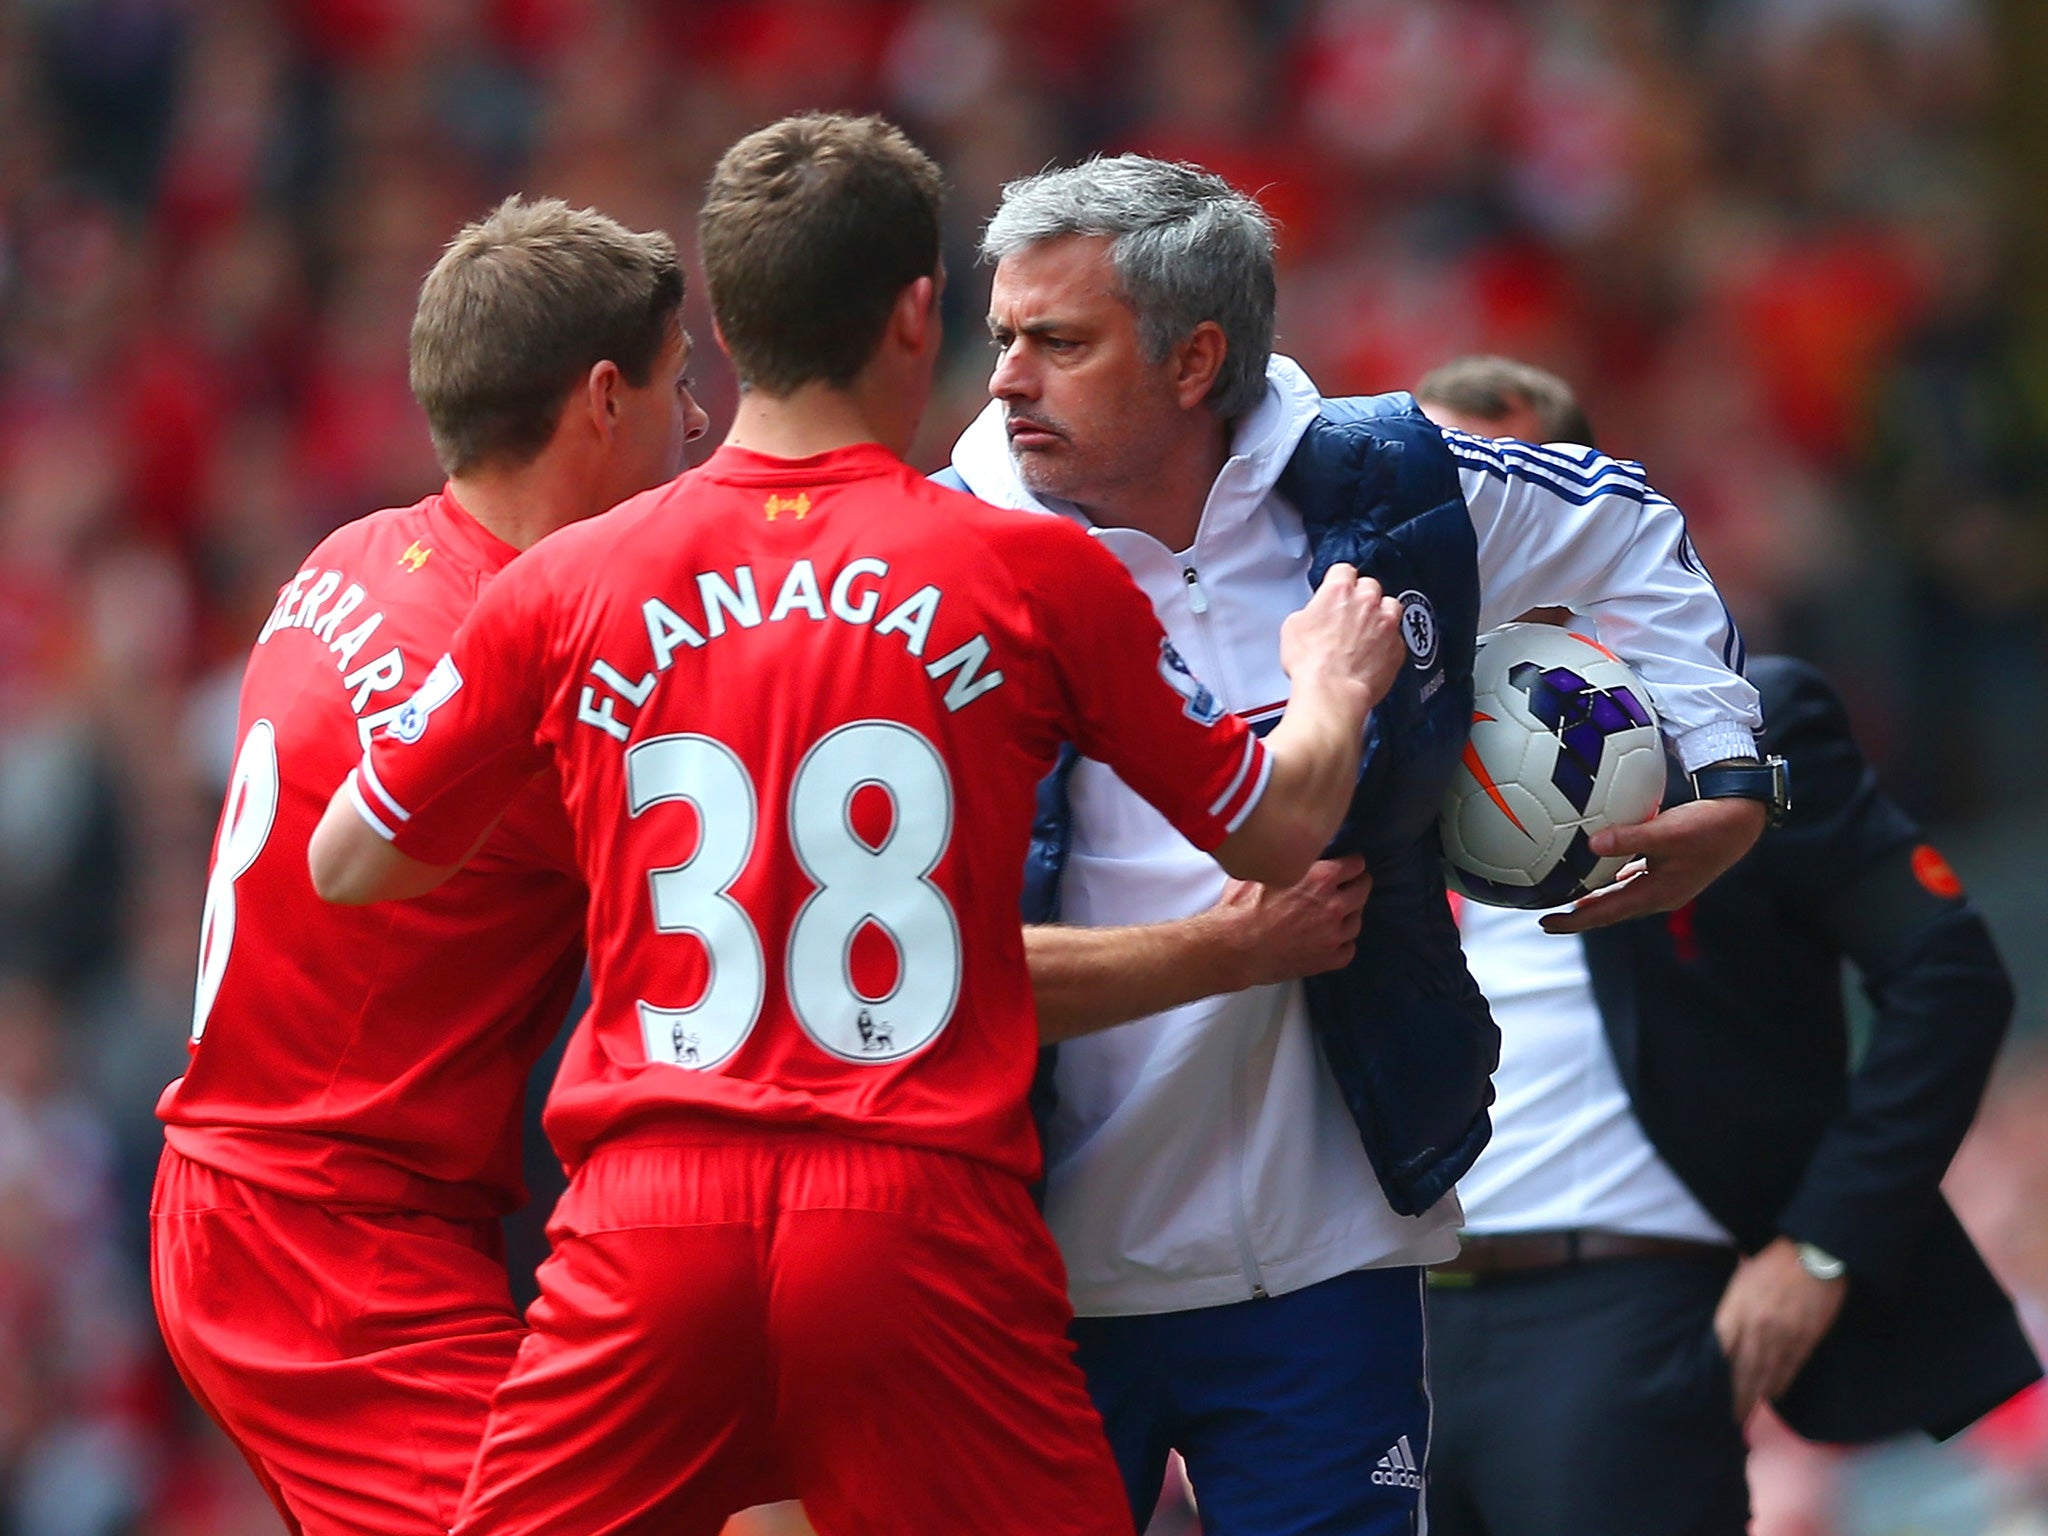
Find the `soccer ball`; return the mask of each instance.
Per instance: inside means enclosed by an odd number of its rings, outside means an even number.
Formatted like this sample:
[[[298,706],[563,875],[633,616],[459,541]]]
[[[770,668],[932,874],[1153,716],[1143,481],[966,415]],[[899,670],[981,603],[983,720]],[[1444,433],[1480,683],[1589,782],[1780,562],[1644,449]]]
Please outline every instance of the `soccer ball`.
[[[1628,860],[1595,856],[1586,843],[1591,832],[1646,820],[1661,804],[1665,786],[1665,762],[1659,726],[1647,691],[1627,665],[1592,638],[1548,624],[1510,623],[1481,637],[1474,659],[1475,700],[1471,736],[1443,804],[1440,823],[1447,875],[1451,888],[1488,905],[1533,909],[1560,906],[1611,881]]]

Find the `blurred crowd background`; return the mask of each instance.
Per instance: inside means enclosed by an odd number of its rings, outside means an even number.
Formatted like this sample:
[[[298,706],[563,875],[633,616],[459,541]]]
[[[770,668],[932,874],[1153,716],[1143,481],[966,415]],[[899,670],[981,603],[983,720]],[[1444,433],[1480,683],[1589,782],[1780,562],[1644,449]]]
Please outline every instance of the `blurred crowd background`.
[[[1331,394],[1400,388],[1454,354],[1498,350],[1556,369],[1581,387],[1610,450],[1641,461],[1682,507],[1752,646],[1805,653],[1835,675],[1892,790],[1929,823],[1991,913],[2024,992],[2013,1049],[1951,1183],[1967,1221],[2048,1336],[2048,873],[2048,254],[2048,9],[2037,0],[857,0],[0,0],[0,1536],[231,1536],[277,1529],[245,1471],[185,1400],[156,1343],[143,1263],[156,1094],[183,1061],[206,855],[228,767],[240,658],[299,555],[342,520],[425,495],[440,480],[406,384],[405,338],[417,283],[447,237],[509,190],[556,194],[688,241],[698,190],[717,152],[746,129],[801,106],[879,108],[907,124],[949,172],[950,355],[921,454],[929,468],[982,401],[988,359],[974,241],[1004,179],[1101,149],[1199,159],[1262,196],[1282,226],[1280,341]],[[1759,1530],[1768,1536],[2048,1531],[2048,1409],[2036,1395],[1953,1445],[1821,1455],[1758,1427]],[[734,394],[713,347],[695,369],[717,436]]]

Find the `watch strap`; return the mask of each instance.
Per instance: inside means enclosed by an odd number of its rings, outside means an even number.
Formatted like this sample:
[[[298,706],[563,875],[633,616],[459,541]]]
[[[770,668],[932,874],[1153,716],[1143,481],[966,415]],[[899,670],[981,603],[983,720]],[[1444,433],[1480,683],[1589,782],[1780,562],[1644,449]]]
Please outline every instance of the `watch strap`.
[[[1745,798],[1756,800],[1767,806],[1771,825],[1779,824],[1790,809],[1789,778],[1786,761],[1782,756],[1773,755],[1763,760],[1703,767],[1689,775],[1697,799]]]

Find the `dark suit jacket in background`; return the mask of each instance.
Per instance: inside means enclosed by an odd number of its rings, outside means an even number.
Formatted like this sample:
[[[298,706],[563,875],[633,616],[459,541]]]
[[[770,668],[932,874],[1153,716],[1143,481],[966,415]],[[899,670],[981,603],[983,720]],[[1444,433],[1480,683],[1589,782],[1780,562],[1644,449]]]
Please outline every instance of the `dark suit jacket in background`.
[[[1688,908],[1587,934],[1586,952],[1608,1037],[1638,1117],[1659,1154],[1747,1253],[1783,1234],[1816,1244],[1847,1262],[1850,1290],[1841,1318],[1777,1407],[1793,1428],[1813,1439],[1861,1442],[1917,1427],[1947,1437],[2042,1374],[2011,1308],[1937,1188],[1976,1110],[2013,1007],[2011,987],[1984,923],[1905,813],[1883,796],[1853,740],[1841,702],[1815,669],[1785,657],[1759,657],[1747,669],[1764,700],[1764,749],[1790,761],[1793,812]],[[1857,966],[1876,1014],[1867,1047],[1852,1073],[1840,962],[1845,956]],[[1691,798],[1683,778],[1674,774],[1673,798]]]

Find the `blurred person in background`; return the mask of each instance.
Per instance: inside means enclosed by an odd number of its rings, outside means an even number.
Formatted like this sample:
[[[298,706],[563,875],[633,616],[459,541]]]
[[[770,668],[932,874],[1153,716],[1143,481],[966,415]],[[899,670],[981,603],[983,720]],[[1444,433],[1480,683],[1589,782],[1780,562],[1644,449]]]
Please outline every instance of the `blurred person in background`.
[[[1230,1536],[1325,1530],[1408,1532],[1417,1518],[1429,1432],[1420,1265],[1452,1255],[1459,1210],[1448,1190],[1483,1145],[1496,1036],[1459,951],[1436,850],[1435,813],[1469,729],[1475,632],[1542,601],[1580,601],[1612,622],[1616,647],[1658,685],[1667,736],[1689,769],[1729,763],[1733,799],[1703,800],[1615,838],[1602,850],[1647,855],[1648,872],[1558,921],[1572,928],[1684,902],[1749,845],[1765,818],[1754,773],[1755,694],[1730,667],[1741,644],[1673,509],[1631,467],[1600,458],[1566,469],[1513,446],[1447,436],[1401,395],[1330,401],[1273,344],[1272,227],[1258,204],[1199,167],[1126,154],[1010,184],[982,245],[995,267],[988,324],[996,349],[988,407],[956,445],[949,476],[988,501],[1073,520],[1132,571],[1177,646],[1230,710],[1262,723],[1290,696],[1275,653],[1280,621],[1331,560],[1351,560],[1401,596],[1409,664],[1374,716],[1372,747],[1344,831],[1303,892],[1232,889],[1103,765],[1068,754],[1042,792],[1027,905],[1032,978],[1047,1039],[1125,1019],[1139,1022],[1058,1046],[1046,1118],[1047,1215],[1067,1262],[1078,1350],[1140,1521],[1154,1507],[1169,1450],[1180,1451],[1209,1529]],[[1310,927],[1295,914],[1327,903],[1341,916]]]
[[[278,595],[242,679],[239,738],[207,885],[188,1068],[161,1097],[165,1143],[152,1212],[152,1276],[162,1335],[191,1391],[241,1447],[293,1531],[445,1533],[481,1437],[486,1409],[525,1332],[508,1294],[497,1220],[519,1203],[520,1109],[527,1071],[561,1025],[581,969],[584,891],[553,785],[534,786],[489,834],[464,877],[433,898],[366,913],[318,901],[307,876],[306,841],[333,788],[424,682],[477,597],[523,549],[668,477],[707,422],[689,393],[682,275],[672,240],[557,201],[510,199],[457,236],[421,286],[411,338],[411,375],[449,481],[438,495],[349,524],[319,545]]]
[[[1466,1224],[1459,1257],[1429,1271],[1430,1382],[1437,1415],[1429,1471],[1430,1528],[1450,1536],[1741,1536],[1751,1516],[1743,1424],[1762,1401],[1811,1438],[1858,1443],[1916,1428],[1951,1437],[2041,1375],[2009,1302],[1943,1200],[1938,1187],[1976,1111],[2012,1009],[2011,987],[1987,929],[1947,864],[1877,784],[1850,733],[1846,710],[1818,671],[1789,657],[1755,656],[1746,670],[1764,699],[1763,750],[1789,760],[1791,808],[1728,873],[1676,911],[1572,937],[1545,932],[1536,913],[1459,903],[1464,950],[1503,1034],[1491,1142],[1458,1186]],[[1591,425],[1564,380],[1508,359],[1475,356],[1442,366],[1417,386],[1417,401],[1444,426],[1547,444],[1564,464],[1593,461]],[[1844,959],[1855,964],[1874,1009],[1866,1046],[1854,1061],[1840,982]],[[1667,806],[1692,793],[1674,768]]]
[[[2000,1280],[2014,1293],[2019,1315],[2037,1354],[2048,1358],[2048,1040],[2037,1034],[2016,1038],[1993,1077],[1979,1121],[1959,1152],[1943,1190]],[[1889,1449],[1917,1474],[1919,1499],[1910,1499],[1878,1457],[1860,1458],[1841,1468],[1841,1482],[1859,1503],[1904,1510],[1938,1499],[1975,1470],[1984,1506],[2018,1531],[2030,1514],[2037,1530],[2048,1517],[2048,1382],[2040,1382],[1989,1415],[1960,1440],[1931,1448],[1913,1441]]]
[[[115,1217],[111,1141],[72,1079],[56,995],[24,973],[0,970],[0,1363],[0,1459],[14,1474],[6,1528],[23,1536],[112,1536],[137,1518],[154,1465],[136,1413],[135,1386],[147,1339],[136,1327],[132,1277],[122,1261]]]

